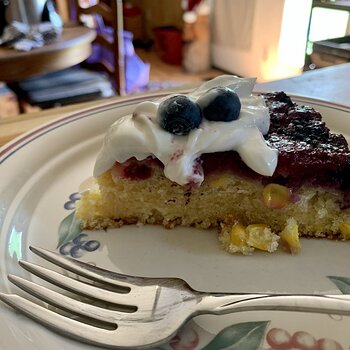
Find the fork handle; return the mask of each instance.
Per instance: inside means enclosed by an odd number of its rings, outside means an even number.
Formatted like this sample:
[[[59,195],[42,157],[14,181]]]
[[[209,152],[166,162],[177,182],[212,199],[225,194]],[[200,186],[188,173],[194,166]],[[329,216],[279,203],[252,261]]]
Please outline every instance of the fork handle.
[[[350,295],[292,295],[260,294],[213,294],[204,296],[198,305],[200,313],[223,314],[243,311],[262,310],[269,310],[294,311],[316,313],[335,314],[350,315]]]

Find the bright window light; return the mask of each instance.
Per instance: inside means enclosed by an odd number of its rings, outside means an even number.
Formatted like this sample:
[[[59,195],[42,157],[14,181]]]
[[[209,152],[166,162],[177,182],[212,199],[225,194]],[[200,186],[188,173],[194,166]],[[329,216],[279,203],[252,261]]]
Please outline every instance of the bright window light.
[[[311,6],[311,0],[285,0],[280,38],[279,43],[278,58],[280,63],[293,67],[297,67],[300,68],[304,66],[306,42],[307,38],[307,32]]]
[[[314,7],[312,15],[312,20],[310,28],[309,40],[313,42],[332,38],[342,37],[346,35],[347,27],[349,19],[349,12],[345,11],[329,9]]]

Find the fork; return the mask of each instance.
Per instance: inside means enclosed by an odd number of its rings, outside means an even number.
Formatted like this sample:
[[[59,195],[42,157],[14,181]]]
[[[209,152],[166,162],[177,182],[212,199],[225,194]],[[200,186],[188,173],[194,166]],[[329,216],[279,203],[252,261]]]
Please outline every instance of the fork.
[[[150,278],[129,276],[99,268],[83,262],[37,247],[30,247],[31,251],[48,261],[75,274],[71,276],[25,261],[19,261],[20,265],[29,272],[73,294],[59,292],[14,275],[9,275],[8,278],[14,285],[49,305],[41,305],[15,294],[0,293],[0,300],[55,331],[69,337],[106,348],[143,349],[157,346],[171,339],[185,322],[196,315],[205,314],[222,314],[253,310],[278,310],[350,315],[350,295],[318,295],[254,294],[249,293],[233,294],[199,292],[191,288],[184,280],[177,278]]]

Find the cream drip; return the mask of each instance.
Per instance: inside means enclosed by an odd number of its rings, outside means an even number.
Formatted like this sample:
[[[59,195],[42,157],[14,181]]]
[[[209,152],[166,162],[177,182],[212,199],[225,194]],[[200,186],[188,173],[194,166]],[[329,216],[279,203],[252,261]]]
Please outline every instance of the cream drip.
[[[241,111],[238,119],[230,122],[216,122],[204,119],[198,128],[192,130],[187,136],[179,136],[171,134],[160,127],[157,117],[157,110],[160,102],[170,96],[154,101],[146,101],[137,105],[132,115],[128,115],[120,118],[110,127],[105,137],[102,148],[97,158],[94,170],[94,176],[98,176],[112,167],[115,162],[123,163],[134,156],[137,160],[142,160],[150,156],[158,158],[164,164],[164,173],[170,180],[182,185],[190,183],[200,184],[204,179],[203,172],[197,160],[201,154],[233,150],[237,152],[248,167],[260,174],[266,176],[272,176],[277,165],[278,152],[267,145],[263,136],[268,132],[270,124],[269,112],[262,97],[251,94],[256,80],[248,78],[243,79],[233,76],[225,75],[202,84],[199,88],[188,94],[195,100],[212,87],[229,87],[239,95],[241,103]]]

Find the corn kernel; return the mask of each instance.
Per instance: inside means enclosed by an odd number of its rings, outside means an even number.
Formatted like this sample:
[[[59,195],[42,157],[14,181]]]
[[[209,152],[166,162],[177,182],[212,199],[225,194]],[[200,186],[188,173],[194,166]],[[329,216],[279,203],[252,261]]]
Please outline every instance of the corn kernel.
[[[301,248],[300,240],[299,237],[298,226],[295,220],[291,218],[287,220],[287,223],[285,227],[280,234],[281,241],[283,248],[289,250],[291,254],[295,254],[299,252]]]
[[[247,240],[248,236],[244,226],[238,223],[236,223],[229,229],[227,233],[228,235],[228,241],[225,249],[230,252],[233,253],[241,253],[244,255],[250,255],[254,250],[255,249],[247,244]]]
[[[239,247],[240,246],[246,245],[247,240],[248,236],[246,231],[243,225],[242,225],[238,223],[233,225],[231,230],[230,233],[230,243],[234,245]]]
[[[215,178],[211,180],[210,185],[213,187],[218,188],[222,188],[226,187],[229,183],[230,181],[230,177],[227,175],[223,175],[219,177],[215,177]]]
[[[247,244],[257,249],[270,252],[277,250],[278,244],[279,236],[273,233],[270,228],[263,224],[253,224],[247,226],[246,230],[248,234]]]
[[[273,209],[279,209],[283,208],[289,204],[291,197],[291,193],[290,189],[284,186],[277,184],[275,184],[271,183],[264,187],[263,192],[263,201],[266,206],[267,207]]]
[[[345,240],[346,240],[350,239],[350,223],[346,222],[344,222],[339,225],[339,229],[341,234],[341,238]]]

